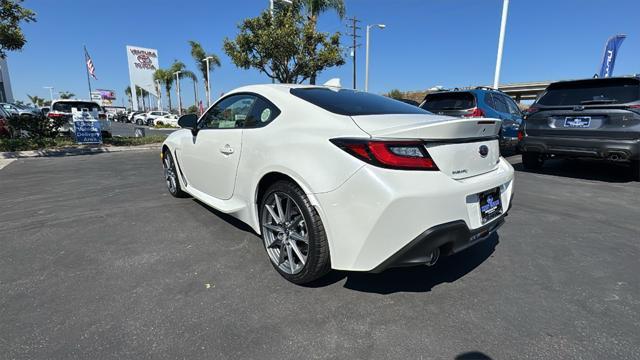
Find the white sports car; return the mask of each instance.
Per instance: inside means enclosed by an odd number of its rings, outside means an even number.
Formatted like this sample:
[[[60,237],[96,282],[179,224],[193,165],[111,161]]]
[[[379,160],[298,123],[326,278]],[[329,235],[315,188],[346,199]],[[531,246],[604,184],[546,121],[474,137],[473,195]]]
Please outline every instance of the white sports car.
[[[319,278],[331,269],[379,272],[391,267],[422,264],[434,265],[440,254],[450,255],[488,238],[500,226],[511,204],[513,189],[513,167],[499,155],[499,120],[478,118],[460,119],[434,115],[417,107],[371,93],[328,87],[278,84],[247,86],[228,93],[208,109],[199,119],[194,115],[182,116],[178,122],[183,129],[170,134],[161,148],[168,190],[177,197],[189,194],[216,209],[240,219],[261,234],[268,257],[276,270],[289,281],[300,284]]]

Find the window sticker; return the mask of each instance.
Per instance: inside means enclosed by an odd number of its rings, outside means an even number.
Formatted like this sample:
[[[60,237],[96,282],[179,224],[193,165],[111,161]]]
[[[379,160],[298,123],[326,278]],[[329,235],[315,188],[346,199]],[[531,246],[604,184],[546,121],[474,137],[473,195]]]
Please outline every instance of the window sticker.
[[[268,108],[266,108],[262,111],[261,116],[261,121],[263,122],[267,122],[269,119],[271,114],[271,110]]]

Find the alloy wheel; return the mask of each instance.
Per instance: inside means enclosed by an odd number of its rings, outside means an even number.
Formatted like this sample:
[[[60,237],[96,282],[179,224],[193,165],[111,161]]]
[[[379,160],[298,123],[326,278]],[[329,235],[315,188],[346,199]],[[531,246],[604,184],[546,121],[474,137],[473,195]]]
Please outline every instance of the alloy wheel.
[[[262,212],[261,223],[266,250],[272,262],[282,271],[288,274],[296,274],[302,271],[307,262],[309,251],[309,239],[307,227],[304,217],[297,203],[288,195],[282,192],[274,192],[269,195],[264,204],[264,208]]]
[[[167,151],[164,156],[163,162],[164,168],[164,174],[168,189],[172,194],[176,193],[177,189],[177,179],[171,156]]]

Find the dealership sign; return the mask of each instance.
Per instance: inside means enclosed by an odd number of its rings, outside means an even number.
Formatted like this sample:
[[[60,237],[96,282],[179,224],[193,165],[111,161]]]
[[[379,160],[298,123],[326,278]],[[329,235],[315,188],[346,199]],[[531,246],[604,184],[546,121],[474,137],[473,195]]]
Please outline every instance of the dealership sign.
[[[153,76],[155,71],[159,68],[158,61],[158,53],[156,49],[151,49],[132,46],[126,46],[127,54],[133,106],[134,110],[138,110],[137,94],[135,90],[137,85],[157,98],[159,95],[156,88]]]

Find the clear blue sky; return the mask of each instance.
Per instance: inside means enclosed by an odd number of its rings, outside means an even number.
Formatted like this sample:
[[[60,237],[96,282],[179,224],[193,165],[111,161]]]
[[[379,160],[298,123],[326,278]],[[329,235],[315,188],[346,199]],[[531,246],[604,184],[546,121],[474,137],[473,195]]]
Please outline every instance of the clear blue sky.
[[[23,26],[29,43],[21,52],[10,53],[8,58],[14,95],[17,99],[26,100],[26,93],[48,98],[48,91],[43,86],[52,85],[59,91],[70,91],[84,98],[88,97],[82,45],[86,44],[94,61],[98,79],[93,87],[116,90],[120,102],[128,80],[125,45],[134,45],[158,49],[161,68],[178,58],[195,71],[187,40],[196,40],[221,57],[222,67],[212,74],[212,93],[217,94],[247,84],[269,82],[268,78],[255,71],[236,68],[222,50],[223,39],[237,34],[237,25],[243,18],[256,16],[269,5],[269,0],[203,1],[126,1],[28,0],[23,4],[37,13],[38,22]],[[372,32],[370,76],[370,90],[379,94],[392,89],[417,90],[442,85],[447,87],[490,84],[493,79],[502,0],[345,0],[348,16],[357,16],[365,24],[386,23],[387,29]],[[512,0],[508,19],[501,82],[515,82],[590,77],[597,71],[606,39],[617,32],[629,35],[621,48],[615,69],[616,74],[640,73],[640,0],[587,1],[583,0]],[[345,66],[327,70],[319,76],[319,83],[334,77],[341,77],[344,86],[351,86],[352,66],[349,58]],[[318,26],[321,31],[347,31],[345,24],[333,13],[325,13]],[[358,69],[359,87],[364,85],[364,46],[359,49]],[[183,86],[185,105],[193,103],[192,86],[186,80]],[[342,43],[346,46],[352,41],[345,36]]]

